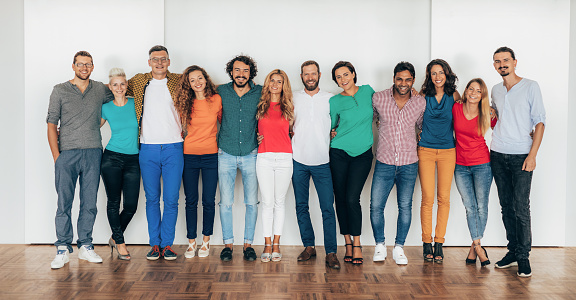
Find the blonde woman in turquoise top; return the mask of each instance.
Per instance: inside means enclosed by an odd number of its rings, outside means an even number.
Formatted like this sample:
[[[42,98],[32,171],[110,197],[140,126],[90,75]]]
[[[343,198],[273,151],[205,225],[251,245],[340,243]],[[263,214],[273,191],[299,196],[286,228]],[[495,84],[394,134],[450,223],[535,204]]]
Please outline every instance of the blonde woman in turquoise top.
[[[354,67],[350,62],[340,61],[332,68],[332,78],[343,90],[340,94],[333,96],[330,100],[330,113],[332,121],[333,137],[330,150],[330,164],[333,182],[337,216],[340,228],[340,233],[345,237],[346,249],[344,261],[348,263],[363,264],[363,259],[360,241],[362,218],[360,200],[360,195],[371,168],[373,156],[372,149],[373,139],[372,124],[373,118],[372,97],[374,90],[368,85],[356,86],[357,78]]]

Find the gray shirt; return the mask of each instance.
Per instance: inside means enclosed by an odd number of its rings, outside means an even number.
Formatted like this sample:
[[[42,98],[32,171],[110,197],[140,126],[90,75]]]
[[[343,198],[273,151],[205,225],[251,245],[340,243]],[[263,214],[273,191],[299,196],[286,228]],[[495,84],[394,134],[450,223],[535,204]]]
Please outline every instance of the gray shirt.
[[[102,104],[106,103],[114,99],[113,95],[109,89],[102,83],[97,81],[90,80],[85,92],[81,93],[77,86],[68,81],[54,86],[50,99],[46,121],[56,125],[60,120],[59,151],[78,149],[102,148],[100,129],[100,125]]]

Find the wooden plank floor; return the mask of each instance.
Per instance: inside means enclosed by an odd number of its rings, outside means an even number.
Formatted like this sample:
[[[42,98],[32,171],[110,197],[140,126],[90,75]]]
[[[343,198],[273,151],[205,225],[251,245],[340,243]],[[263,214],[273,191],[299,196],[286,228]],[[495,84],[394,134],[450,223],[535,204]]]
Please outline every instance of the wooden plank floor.
[[[299,246],[282,246],[283,260],[278,263],[245,262],[242,258],[242,246],[235,246],[233,261],[224,263],[218,259],[222,246],[212,246],[210,257],[187,259],[180,255],[176,261],[161,260],[153,262],[145,260],[146,246],[128,246],[132,254],[132,262],[121,261],[111,255],[107,246],[95,246],[96,251],[105,259],[101,265],[77,260],[77,250],[71,256],[70,263],[60,270],[51,270],[49,264],[55,254],[55,247],[46,245],[0,245],[0,299],[221,299],[411,299],[415,298],[460,299],[576,299],[576,248],[533,248],[531,255],[533,278],[520,278],[516,276],[516,268],[502,270],[494,268],[494,263],[505,254],[506,248],[487,247],[492,264],[484,268],[465,265],[464,260],[469,248],[461,247],[445,247],[445,264],[425,263],[421,258],[421,247],[405,247],[409,262],[408,266],[397,266],[391,258],[391,247],[388,247],[388,257],[385,262],[375,263],[370,261],[375,247],[364,247],[365,264],[360,267],[342,263],[344,248],[339,246],[339,255],[342,265],[341,271],[325,268],[323,248],[319,247],[317,258],[307,262],[297,262],[296,257],[303,248]],[[173,248],[177,253],[183,254],[186,246],[178,245]],[[262,250],[262,246],[256,246],[257,254]]]

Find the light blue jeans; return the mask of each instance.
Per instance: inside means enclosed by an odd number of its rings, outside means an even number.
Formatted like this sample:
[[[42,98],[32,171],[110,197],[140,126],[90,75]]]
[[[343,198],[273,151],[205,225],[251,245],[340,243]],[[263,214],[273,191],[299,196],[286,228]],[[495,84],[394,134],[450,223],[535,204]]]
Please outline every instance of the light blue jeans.
[[[384,223],[384,210],[390,193],[395,183],[397,190],[398,218],[397,221],[397,232],[395,242],[396,245],[404,245],[411,224],[413,196],[416,179],[418,172],[418,162],[407,165],[400,166],[390,165],[376,161],[371,190],[370,215],[374,238],[377,244],[385,244]]]
[[[258,189],[258,184],[256,170],[257,148],[250,153],[244,156],[235,156],[229,154],[218,148],[218,178],[220,193],[220,200],[219,204],[220,210],[220,217],[223,235],[223,240],[224,244],[234,244],[234,235],[233,228],[234,228],[232,207],[234,202],[235,181],[236,179],[237,169],[240,169],[242,178],[244,193],[244,202],[246,206],[245,220],[244,243],[251,244],[254,239],[254,235],[258,212],[258,199],[257,195]]]
[[[492,172],[490,163],[471,166],[465,166],[456,164],[454,176],[456,184],[466,210],[467,221],[471,237],[473,241],[483,238],[488,216],[488,208],[489,196],[492,180]]]

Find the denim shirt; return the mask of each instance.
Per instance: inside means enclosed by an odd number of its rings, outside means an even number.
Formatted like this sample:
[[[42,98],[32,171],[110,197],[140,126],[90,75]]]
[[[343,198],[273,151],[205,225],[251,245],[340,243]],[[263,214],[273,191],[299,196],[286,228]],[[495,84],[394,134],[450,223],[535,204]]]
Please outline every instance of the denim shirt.
[[[251,80],[249,83],[251,89],[240,98],[233,88],[233,82],[218,87],[218,93],[222,99],[222,120],[220,130],[218,134],[218,147],[228,154],[236,156],[246,156],[258,146],[256,136],[257,123],[256,116],[257,107],[261,96],[262,86],[256,85]]]

